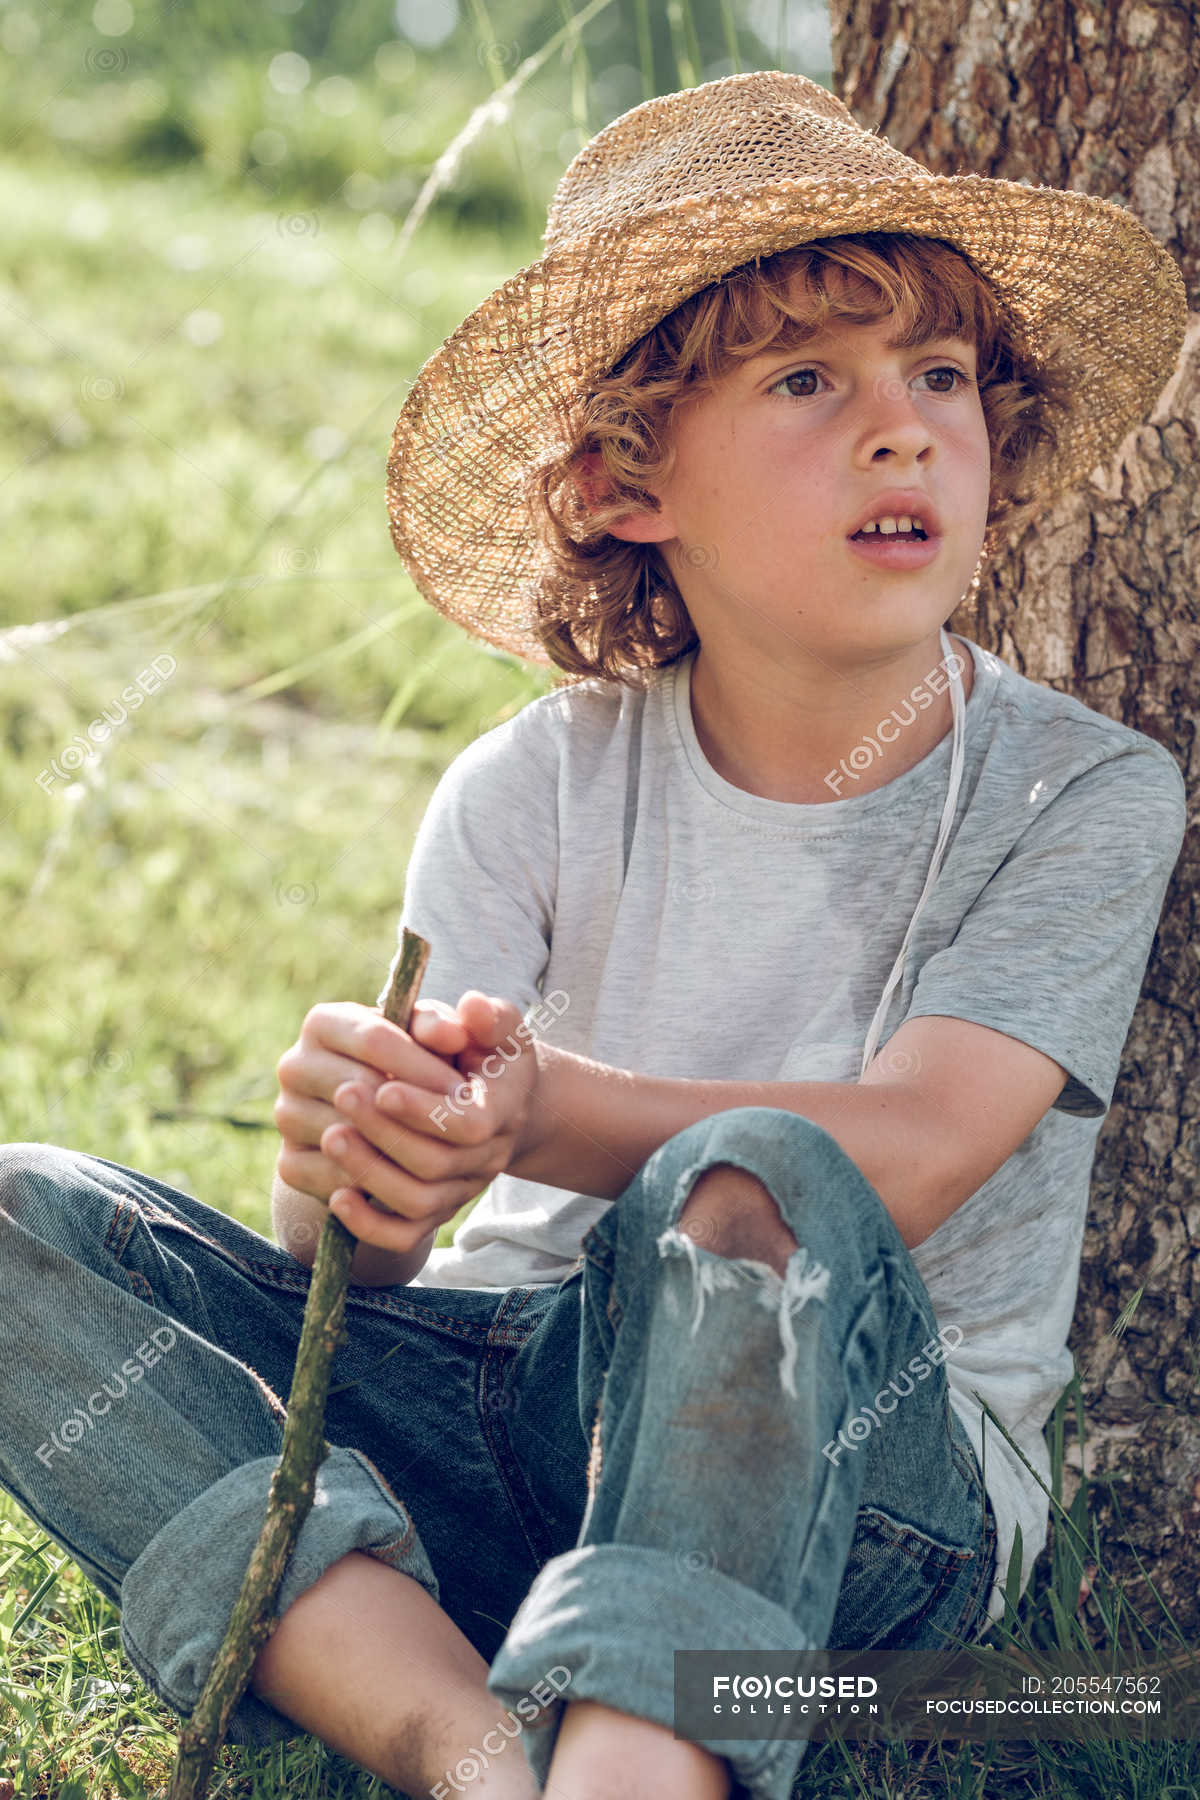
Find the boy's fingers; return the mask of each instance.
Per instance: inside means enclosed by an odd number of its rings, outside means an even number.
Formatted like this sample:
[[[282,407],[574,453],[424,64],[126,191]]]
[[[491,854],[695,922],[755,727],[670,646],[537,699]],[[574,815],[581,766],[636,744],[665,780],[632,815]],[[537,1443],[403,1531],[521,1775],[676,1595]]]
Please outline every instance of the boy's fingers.
[[[294,1188],[318,1198],[328,1196],[339,1183],[348,1183],[351,1178],[343,1168],[317,1146],[303,1147],[284,1143],[277,1165],[282,1179]]]
[[[384,1020],[378,1011],[368,1014],[364,1008],[331,1004],[311,1009],[302,1032],[311,1031],[323,1048],[339,1051],[382,1075],[413,1081],[436,1091],[448,1091],[457,1077],[443,1055],[405,1029]]]
[[[423,1216],[423,1206],[411,1194],[413,1173],[376,1148],[361,1132],[342,1126],[332,1126],[322,1135],[321,1150],[330,1158],[342,1183],[372,1196],[383,1210],[406,1218]],[[440,1179],[439,1175],[415,1175],[415,1179],[426,1189],[430,1181]]]
[[[409,1089],[396,1083],[394,1093],[379,1097],[378,1105],[386,1117],[406,1125],[422,1136],[435,1137],[445,1146],[469,1151],[486,1142],[493,1134],[494,1106],[485,1079],[468,1074],[450,1096],[440,1101],[418,1089]]]
[[[414,1008],[408,1033],[429,1048],[453,1047],[461,1048],[468,1034],[452,1008],[441,1002],[418,1002]]]
[[[521,1014],[516,1006],[499,998],[488,995],[479,990],[469,990],[460,998],[458,1011],[476,1042],[492,1047],[510,1032],[520,1020]]]
[[[480,990],[467,990],[460,998],[457,1011],[460,1017],[468,1016],[473,1024],[490,1021],[495,1011],[490,998]]]
[[[411,1221],[384,1210],[360,1189],[345,1187],[337,1190],[330,1198],[330,1209],[360,1241],[403,1253],[415,1248],[430,1231],[439,1228],[424,1221]]]
[[[422,1163],[409,1171],[424,1179],[438,1179],[446,1172],[437,1167],[428,1140],[442,1148],[470,1145],[474,1132],[454,1128],[466,1095],[457,1088],[453,1110],[446,1098],[415,1086],[385,1081],[370,1095],[356,1083],[347,1082],[334,1091],[335,1113],[352,1120],[359,1134],[394,1161],[417,1155]],[[399,1138],[396,1128],[406,1125],[417,1138]],[[341,1123],[338,1117],[329,1123]]]

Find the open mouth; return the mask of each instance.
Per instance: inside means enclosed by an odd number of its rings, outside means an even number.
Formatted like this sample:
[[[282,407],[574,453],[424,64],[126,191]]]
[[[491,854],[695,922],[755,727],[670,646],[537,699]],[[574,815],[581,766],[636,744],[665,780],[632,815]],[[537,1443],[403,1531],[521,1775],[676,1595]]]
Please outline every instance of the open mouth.
[[[862,529],[852,534],[852,541],[867,540],[881,542],[908,542],[925,541],[928,535],[923,528],[917,526],[908,531],[880,532],[878,528]]]

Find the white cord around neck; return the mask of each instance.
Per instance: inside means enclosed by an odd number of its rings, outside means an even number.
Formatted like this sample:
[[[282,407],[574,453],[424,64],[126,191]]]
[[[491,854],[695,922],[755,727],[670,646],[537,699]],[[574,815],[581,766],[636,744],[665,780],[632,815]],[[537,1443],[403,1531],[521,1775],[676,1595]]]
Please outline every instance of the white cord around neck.
[[[863,1054],[860,1076],[865,1072],[875,1053],[890,1000],[902,976],[910,940],[922,908],[938,876],[953,820],[960,786],[964,755],[965,713],[960,666],[962,659],[951,647],[950,641],[943,626],[940,632],[944,663],[949,672],[953,720],[953,740],[948,788],[937,839],[923,889],[917,903],[869,1030]]]

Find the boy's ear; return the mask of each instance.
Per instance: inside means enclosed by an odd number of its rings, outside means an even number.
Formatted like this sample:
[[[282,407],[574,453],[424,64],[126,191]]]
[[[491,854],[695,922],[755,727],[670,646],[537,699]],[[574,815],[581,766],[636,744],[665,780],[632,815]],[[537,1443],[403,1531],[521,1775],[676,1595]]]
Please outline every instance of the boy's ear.
[[[603,504],[603,481],[602,458],[600,452],[587,452],[576,457],[571,466],[575,486],[583,503],[590,509],[594,510]]]
[[[635,508],[607,525],[605,530],[622,540],[637,542],[661,542],[675,535],[668,522],[664,505],[658,512],[645,508]],[[578,493],[585,506],[594,511],[607,502],[608,489],[604,479],[602,455],[597,451],[578,456],[572,466],[572,475]]]

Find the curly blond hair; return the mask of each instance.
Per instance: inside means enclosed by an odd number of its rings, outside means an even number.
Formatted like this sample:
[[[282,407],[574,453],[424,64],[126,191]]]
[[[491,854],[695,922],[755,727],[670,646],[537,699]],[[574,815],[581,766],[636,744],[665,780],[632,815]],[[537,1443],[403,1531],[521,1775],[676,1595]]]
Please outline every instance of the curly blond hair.
[[[995,292],[964,252],[944,240],[903,233],[871,232],[816,240],[740,266],[685,300],[632,346],[571,409],[569,447],[531,471],[529,492],[541,550],[536,600],[537,633],[552,662],[565,672],[556,687],[598,675],[637,688],[700,642],[684,601],[658,544],[619,540],[606,527],[634,508],[659,509],[647,486],[668,476],[675,461],[670,429],[677,408],[707,393],[734,364],[770,348],[799,348],[832,320],[870,326],[892,314],[909,347],[950,334],[975,339],[977,379],[992,455],[985,553],[1016,533],[1045,506],[1046,476],[1072,403],[1072,389],[1054,343],[1036,363],[1020,349]],[[788,299],[788,285],[802,268],[809,288],[802,304]],[[602,505],[584,498],[598,490],[610,497]]]

